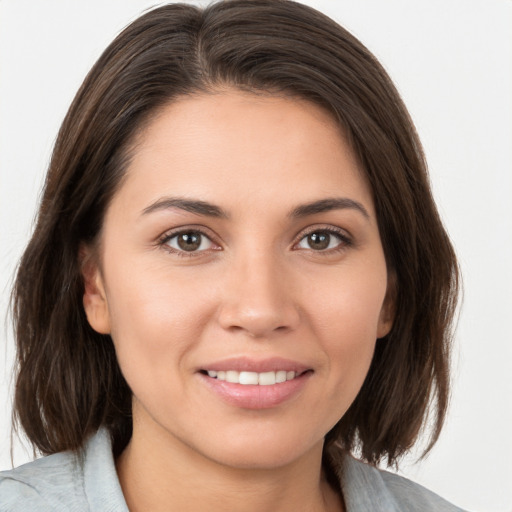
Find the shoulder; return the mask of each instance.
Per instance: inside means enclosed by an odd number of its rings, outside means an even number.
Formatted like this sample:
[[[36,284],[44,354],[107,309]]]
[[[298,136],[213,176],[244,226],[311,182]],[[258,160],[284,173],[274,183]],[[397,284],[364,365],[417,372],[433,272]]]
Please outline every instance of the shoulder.
[[[60,507],[67,510],[73,510],[73,506],[84,502],[83,473],[81,464],[77,456],[70,452],[62,452],[42,458],[9,471],[0,472],[0,512],[8,512],[34,510],[41,512],[49,510],[54,510]]]
[[[47,456],[9,471],[0,472],[0,512],[22,512],[32,511],[43,512],[59,510],[70,512],[84,512],[101,510],[105,512],[128,512],[116,472],[109,435],[105,430],[100,430],[88,440],[81,455],[70,452],[63,452]]]
[[[431,491],[418,484],[398,475],[374,467],[356,460],[351,457],[346,457],[344,462],[342,476],[342,485],[349,512],[385,512],[464,512],[463,510],[450,503]]]

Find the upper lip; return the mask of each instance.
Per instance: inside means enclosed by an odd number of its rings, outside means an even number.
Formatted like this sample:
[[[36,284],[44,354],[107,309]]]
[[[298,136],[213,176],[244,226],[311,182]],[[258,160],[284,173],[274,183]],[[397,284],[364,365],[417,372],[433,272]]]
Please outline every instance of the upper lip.
[[[200,367],[199,370],[222,371],[234,370],[239,372],[244,371],[260,373],[266,372],[283,370],[288,371],[294,371],[299,374],[311,369],[310,367],[296,361],[279,357],[275,357],[262,359],[257,359],[246,357],[235,357],[212,362]]]

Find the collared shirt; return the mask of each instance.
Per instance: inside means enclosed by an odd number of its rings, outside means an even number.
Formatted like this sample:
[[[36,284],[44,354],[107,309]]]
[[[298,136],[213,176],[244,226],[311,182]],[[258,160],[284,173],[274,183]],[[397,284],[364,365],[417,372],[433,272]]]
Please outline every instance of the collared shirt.
[[[44,457],[9,471],[0,472],[0,512],[54,512],[58,511],[75,512],[129,512],[118,479],[113,458],[109,433],[102,429],[87,442],[83,457],[70,452],[63,452]],[[443,499],[419,485],[397,475],[378,469],[347,456],[343,465],[341,481],[347,512],[464,512]]]

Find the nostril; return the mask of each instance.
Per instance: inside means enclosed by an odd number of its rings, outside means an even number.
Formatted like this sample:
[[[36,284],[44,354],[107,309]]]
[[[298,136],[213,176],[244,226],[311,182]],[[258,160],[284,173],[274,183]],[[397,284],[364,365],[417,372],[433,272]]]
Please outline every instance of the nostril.
[[[242,331],[254,338],[262,338],[278,333],[283,334],[296,328],[300,321],[300,314],[294,302],[283,297],[278,302],[275,297],[273,302],[267,298],[252,294],[248,291],[245,295],[233,297],[229,300],[223,301],[218,313],[218,320],[222,328],[234,334]]]

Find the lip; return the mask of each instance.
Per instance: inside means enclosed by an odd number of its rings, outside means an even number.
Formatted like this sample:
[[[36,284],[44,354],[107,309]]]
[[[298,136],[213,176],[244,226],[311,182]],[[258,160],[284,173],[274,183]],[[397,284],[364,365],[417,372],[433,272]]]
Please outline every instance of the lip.
[[[240,372],[245,371],[261,373],[265,372],[282,370],[289,371],[294,371],[298,374],[302,374],[311,368],[301,363],[287,359],[278,357],[268,358],[260,360],[246,357],[236,357],[208,363],[197,369],[205,371],[211,370],[218,371],[223,371],[234,370]]]
[[[256,360],[244,357],[238,357],[209,363],[197,370],[197,374],[203,384],[223,401],[229,405],[243,409],[257,410],[270,409],[278,406],[296,397],[301,391],[314,373],[312,368],[298,362],[281,358],[273,358],[261,360]],[[209,377],[205,372],[209,370],[224,371],[232,370],[239,371],[247,371],[260,373],[279,370],[294,371],[298,374],[294,379],[274,385],[246,385],[224,381]]]

